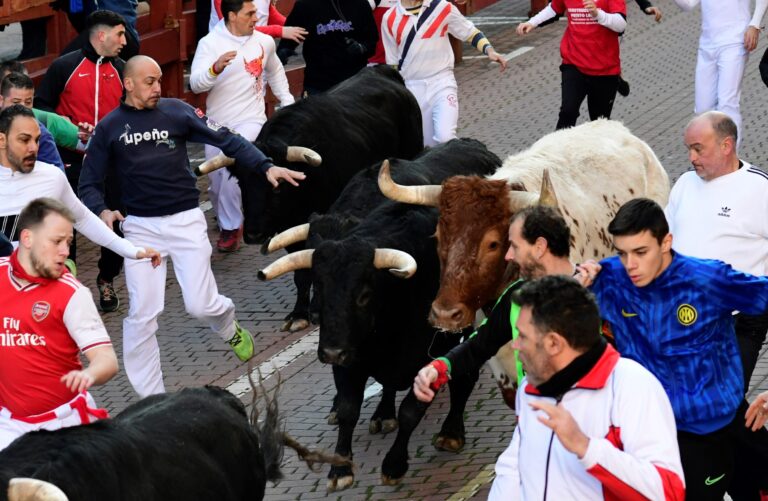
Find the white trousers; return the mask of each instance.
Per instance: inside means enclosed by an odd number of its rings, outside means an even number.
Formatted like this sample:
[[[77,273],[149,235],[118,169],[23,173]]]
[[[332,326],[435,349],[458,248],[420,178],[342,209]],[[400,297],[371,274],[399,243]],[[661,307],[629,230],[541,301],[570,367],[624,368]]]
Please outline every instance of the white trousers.
[[[740,108],[741,85],[749,54],[741,43],[717,48],[699,48],[695,79],[695,113],[700,113],[712,110],[720,111],[728,115],[736,124],[738,131],[738,143],[740,144],[743,136],[742,119]]]
[[[161,367],[159,346],[156,337],[159,315],[163,311],[168,258],[172,259],[174,271],[182,292],[185,308],[190,315],[204,322],[225,341],[234,337],[235,306],[229,298],[219,294],[210,263],[212,249],[207,233],[207,224],[203,213],[198,207],[180,213],[161,217],[140,217],[129,215],[121,225],[126,239],[138,246],[149,246],[160,252],[163,257],[162,263],[157,269],[153,269],[149,260],[125,260],[125,274],[130,304],[128,315],[123,322],[123,356],[126,373],[135,391],[142,397],[165,392]]]
[[[406,80],[406,86],[416,98],[421,109],[422,117],[424,142],[425,146],[431,146],[448,141],[457,137],[456,133],[459,113],[458,94],[457,84],[453,72],[440,74],[428,80]]]
[[[0,406],[0,451],[4,449],[17,438],[28,432],[40,430],[45,430],[52,431],[67,427],[76,426],[98,420],[98,418],[92,415],[88,414],[88,421],[83,422],[80,412],[70,404],[76,400],[81,399],[85,399],[85,406],[96,410],[96,404],[90,393],[86,392],[83,394],[78,395],[71,401],[66,403],[51,411],[55,415],[49,419],[38,423],[30,423],[12,418],[9,410]]]
[[[243,223],[243,215],[241,207],[242,199],[240,188],[236,178],[230,174],[227,169],[223,168],[209,174],[209,197],[217,217],[219,228],[223,230],[238,230]],[[250,142],[256,139],[264,123],[244,123],[230,128],[238,133]],[[210,145],[205,145],[205,156],[206,160],[214,157],[222,151]]]

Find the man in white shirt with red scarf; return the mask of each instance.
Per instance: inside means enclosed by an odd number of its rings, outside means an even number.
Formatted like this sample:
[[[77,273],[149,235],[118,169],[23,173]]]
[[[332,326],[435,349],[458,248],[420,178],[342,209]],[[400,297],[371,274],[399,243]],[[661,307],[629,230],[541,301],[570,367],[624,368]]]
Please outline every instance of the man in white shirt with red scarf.
[[[266,120],[265,103],[265,77],[273,92],[279,99],[282,106],[294,103],[282,64],[276,55],[275,43],[272,37],[253,30],[258,16],[256,6],[252,0],[222,0],[221,7],[223,18],[210,33],[200,40],[191,68],[190,87],[196,93],[208,92],[206,103],[207,116],[252,141],[256,138]],[[236,180],[224,169],[209,174],[211,199],[216,212],[221,232],[216,248],[221,252],[231,252],[237,250],[240,244],[240,228],[243,222],[240,188]],[[206,144],[206,159],[213,158],[221,151],[217,148]]]

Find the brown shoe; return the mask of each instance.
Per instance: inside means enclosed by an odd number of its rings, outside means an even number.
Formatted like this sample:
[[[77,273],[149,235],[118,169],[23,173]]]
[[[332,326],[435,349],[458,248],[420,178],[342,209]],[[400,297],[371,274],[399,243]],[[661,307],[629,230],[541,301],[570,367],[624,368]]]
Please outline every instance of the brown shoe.
[[[217,242],[216,247],[219,252],[227,253],[237,251],[240,247],[240,231],[238,228],[233,230],[221,230],[220,236]]]

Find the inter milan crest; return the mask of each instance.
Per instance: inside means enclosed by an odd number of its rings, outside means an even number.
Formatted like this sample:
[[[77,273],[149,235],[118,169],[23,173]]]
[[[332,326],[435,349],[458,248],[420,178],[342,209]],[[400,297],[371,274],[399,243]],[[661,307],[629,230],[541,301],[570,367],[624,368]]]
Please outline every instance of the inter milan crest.
[[[697,313],[696,309],[692,306],[688,304],[683,304],[679,306],[677,312],[677,316],[678,320],[682,325],[687,326],[691,325],[696,321],[697,317]]]
[[[40,322],[44,320],[48,315],[50,311],[50,304],[46,302],[42,301],[37,301],[32,307],[32,317],[36,322]]]

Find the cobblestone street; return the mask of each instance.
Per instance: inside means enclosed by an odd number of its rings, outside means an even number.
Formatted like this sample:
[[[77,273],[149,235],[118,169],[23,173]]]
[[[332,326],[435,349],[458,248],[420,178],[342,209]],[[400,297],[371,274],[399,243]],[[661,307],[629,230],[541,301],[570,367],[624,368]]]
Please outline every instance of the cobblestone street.
[[[286,451],[283,469],[285,479],[276,486],[268,486],[266,500],[346,499],[410,499],[443,500],[485,499],[493,477],[493,464],[512,436],[516,418],[503,402],[485,369],[466,408],[467,443],[459,455],[438,451],[430,444],[450,406],[447,391],[440,394],[410,440],[410,469],[401,485],[394,487],[380,486],[380,465],[395,435],[369,435],[367,424],[379,399],[378,384],[369,387],[354,438],[355,482],[351,489],[336,493],[326,493],[326,469],[313,473],[290,452]],[[502,158],[523,149],[554,129],[560,104],[559,42],[566,23],[564,19],[521,38],[514,33],[518,23],[525,19],[531,3],[523,0],[504,0],[472,16],[500,54],[506,54],[510,65],[503,75],[469,46],[464,47],[465,62],[455,69],[460,91],[460,136],[480,139]],[[282,379],[280,401],[286,431],[307,446],[334,450],[337,429],[325,421],[335,392],[331,370],[316,359],[317,331],[310,329],[296,333],[279,332],[283,319],[295,304],[292,278],[288,275],[267,283],[258,281],[255,273],[275,259],[260,255],[258,246],[245,246],[234,254],[213,253],[213,268],[220,291],[235,301],[240,322],[254,334],[258,354],[253,361],[267,377],[268,388]],[[652,147],[673,181],[689,167],[681,132],[693,113],[693,79],[701,12],[683,13],[669,0],[657,1],[665,15],[660,25],[641,13],[634,1],[628,2],[628,28],[621,44],[623,75],[632,87],[628,98],[617,96],[612,118],[619,120]],[[250,404],[250,389],[245,378],[247,366],[239,362],[228,345],[185,313],[179,286],[169,271],[166,302],[158,333],[167,390],[209,384],[226,387]],[[760,79],[757,67],[766,43],[763,39],[749,61],[741,96],[745,130],[740,156],[759,167],[768,168],[768,133],[763,125],[768,112],[768,91]],[[122,371],[113,381],[93,392],[95,399],[115,414],[137,399]],[[98,251],[80,236],[79,279],[97,295],[95,281]],[[118,311],[103,316],[121,358],[122,321],[129,308],[122,275],[116,282],[122,303]],[[768,356],[764,348],[750,384],[750,397],[768,388]],[[206,210],[212,243],[218,236],[212,210]],[[203,149],[196,145],[190,148],[191,159],[199,161]],[[204,193],[200,199],[204,209],[211,209]],[[588,115],[584,104],[580,123]]]

